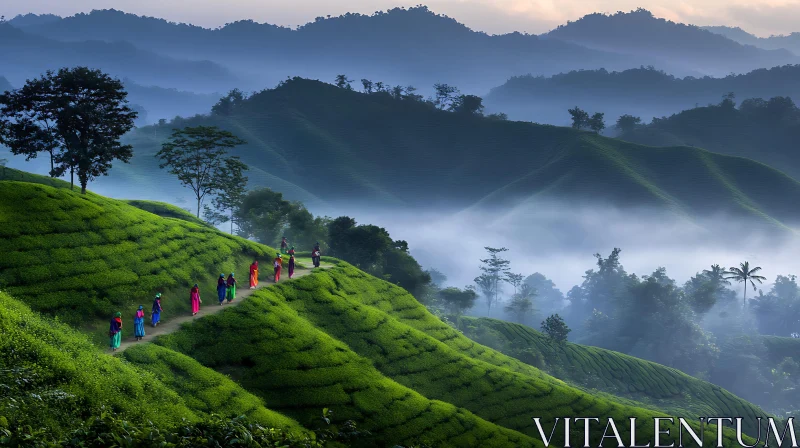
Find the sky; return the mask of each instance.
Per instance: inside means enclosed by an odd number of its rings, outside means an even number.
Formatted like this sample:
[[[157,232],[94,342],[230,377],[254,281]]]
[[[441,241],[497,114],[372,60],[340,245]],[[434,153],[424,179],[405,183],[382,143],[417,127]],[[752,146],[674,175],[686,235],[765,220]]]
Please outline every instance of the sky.
[[[657,16],[680,22],[701,25],[721,25],[738,26],[756,35],[786,34],[800,30],[800,0],[522,0],[430,0],[424,3],[435,12],[445,14],[477,30],[495,34],[516,31],[535,33],[545,32],[569,20],[575,20],[588,13],[628,11],[641,7],[648,9]],[[63,16],[92,10],[113,8],[136,14],[159,17],[178,22],[186,22],[208,27],[217,27],[236,20],[247,19],[292,27],[312,21],[316,16],[337,15],[347,12],[370,13],[398,6],[414,6],[419,0],[409,3],[398,0],[294,0],[290,2],[282,0],[56,0],[3,0],[0,14],[10,18],[21,13],[51,13]]]

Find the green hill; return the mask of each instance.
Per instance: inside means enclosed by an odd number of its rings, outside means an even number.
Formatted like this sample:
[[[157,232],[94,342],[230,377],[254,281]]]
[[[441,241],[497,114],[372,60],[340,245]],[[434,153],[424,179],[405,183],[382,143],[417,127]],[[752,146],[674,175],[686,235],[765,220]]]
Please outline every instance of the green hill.
[[[214,290],[218,273],[238,272],[241,277],[246,277],[245,268],[253,257],[270,257],[274,249],[222,233],[176,212],[174,207],[159,205],[157,212],[168,210],[181,219],[166,219],[127,204],[90,193],[84,195],[61,188],[35,183],[39,179],[31,177],[28,182],[0,181],[0,272],[0,288],[31,306],[34,310],[54,315],[71,324],[91,324],[99,320],[101,330],[114,312],[132,308],[139,304],[150,304],[156,291],[164,294],[164,318],[188,311],[188,300],[173,300],[174,296],[185,297],[190,286],[196,282],[207,290]]]
[[[623,133],[619,138],[635,143],[656,146],[690,145],[733,156],[747,157],[778,168],[795,178],[800,177],[800,163],[795,153],[796,142],[800,136],[800,110],[788,95],[769,99],[753,98],[742,100],[737,108],[733,102],[725,102],[718,104],[684,110],[670,116],[655,120],[651,123]]]
[[[589,202],[608,201],[618,205],[646,205],[671,208],[689,215],[729,211],[781,223],[794,221],[799,215],[795,208],[787,205],[800,198],[800,184],[778,171],[746,159],[729,157],[689,147],[658,149],[641,146],[567,128],[494,120],[437,110],[422,102],[406,99],[398,100],[385,93],[363,94],[315,81],[294,79],[277,88],[258,93],[235,108],[231,115],[199,117],[173,122],[170,126],[215,125],[228,129],[249,142],[235,151],[253,169],[250,183],[279,189],[290,199],[352,202],[354,197],[369,203],[421,205],[444,203],[466,207],[481,202],[504,208],[535,197],[556,197]],[[115,166],[113,172],[121,186],[159,174],[155,155],[162,140],[155,138],[153,130],[145,127],[128,138],[136,152],[131,164]],[[183,194],[174,184],[159,180],[159,194]],[[781,190],[783,198],[776,197],[772,192]]]
[[[601,391],[623,398],[627,398],[676,415],[690,415],[694,417],[717,415],[741,415],[745,420],[755,421],[756,417],[768,415],[763,410],[717,386],[695,378],[675,369],[620,353],[600,348],[570,343],[554,343],[542,333],[526,326],[494,319],[462,317],[459,325],[469,337],[487,332],[495,338],[497,348],[585,390]],[[755,430],[754,424],[749,430]]]
[[[264,407],[263,402],[228,379],[188,358],[153,345],[132,348],[124,354],[128,361],[135,360],[137,365],[101,353],[87,338],[64,324],[40,317],[26,306],[4,293],[0,294],[0,384],[4,387],[0,399],[0,418],[13,426],[28,424],[49,429],[52,434],[61,434],[87,419],[106,411],[133,422],[156,421],[162,427],[187,421],[196,422],[212,413],[227,416],[247,415],[252,421],[278,428],[286,428],[300,435],[305,431],[298,423]]]

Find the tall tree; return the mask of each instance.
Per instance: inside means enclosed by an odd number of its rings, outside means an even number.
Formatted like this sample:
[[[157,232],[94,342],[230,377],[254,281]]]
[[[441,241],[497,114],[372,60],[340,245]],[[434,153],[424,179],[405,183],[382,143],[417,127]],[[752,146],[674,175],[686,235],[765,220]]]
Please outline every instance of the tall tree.
[[[473,307],[477,296],[474,290],[467,288],[462,290],[455,287],[449,287],[439,291],[438,295],[444,306],[447,311],[452,314],[458,316]]]
[[[163,144],[161,150],[155,155],[163,162],[159,165],[162,169],[168,167],[170,173],[176,176],[182,185],[189,187],[194,192],[197,203],[196,214],[200,218],[200,211],[204,198],[209,195],[213,196],[228,190],[227,180],[233,178],[243,179],[242,173],[247,167],[239,159],[228,155],[228,149],[247,143],[230,132],[213,127],[198,126],[174,130],[169,140]]]
[[[336,76],[335,81],[335,85],[340,88],[343,88],[348,90],[352,90],[352,88],[351,84],[353,81],[347,78],[347,76],[343,74],[341,74]]]
[[[234,224],[238,225],[238,221],[235,216],[234,212],[241,207],[245,195],[248,179],[243,172],[247,170],[247,166],[237,158],[227,158],[224,162],[224,166],[220,174],[221,180],[220,191],[212,198],[212,206],[204,205],[204,216],[205,220],[213,225],[217,225],[227,222],[231,222],[231,228],[230,233],[234,234]]]
[[[585,111],[576,106],[574,109],[569,109],[568,111],[571,117],[572,121],[572,127],[579,130],[588,127],[590,119],[589,114]]]
[[[85,194],[87,184],[99,176],[107,175],[114,160],[129,161],[133,154],[131,145],[120,144],[120,137],[133,128],[137,115],[127,104],[127,94],[121,81],[102,72],[83,67],[61,69],[57,72],[49,71],[42,77],[30,80],[20,89],[0,95],[0,142],[8,146],[14,154],[25,154],[28,161],[42,151],[50,154],[51,176],[58,177],[69,171],[72,185],[76,173],[81,185],[81,192]]]
[[[743,307],[746,306],[747,281],[749,281],[752,286],[754,291],[756,290],[755,282],[762,283],[766,278],[755,273],[761,271],[761,267],[755,267],[751,269],[749,262],[746,261],[742,263],[741,262],[739,267],[731,267],[728,272],[728,276],[724,277],[727,279],[731,279],[744,284]]]
[[[476,283],[482,290],[491,293],[487,297],[487,308],[490,314],[492,305],[497,302],[500,288],[500,283],[510,269],[510,261],[499,257],[500,254],[509,250],[506,248],[499,248],[485,247],[484,249],[488,252],[489,257],[485,259],[481,259],[482,266],[480,268],[483,274],[476,279]],[[491,288],[487,290],[484,282]]]
[[[518,274],[507,272],[505,275],[504,279],[507,283],[511,284],[514,288],[514,295],[518,294],[517,293],[517,289],[523,281],[524,277],[522,274]]]

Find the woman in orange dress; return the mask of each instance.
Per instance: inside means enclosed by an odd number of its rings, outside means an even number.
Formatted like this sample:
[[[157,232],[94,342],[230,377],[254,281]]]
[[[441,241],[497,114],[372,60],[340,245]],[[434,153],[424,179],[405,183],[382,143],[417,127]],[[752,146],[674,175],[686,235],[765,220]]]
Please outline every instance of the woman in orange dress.
[[[282,257],[280,253],[276,253],[276,257],[274,260],[274,273],[275,275],[274,280],[276,284],[279,280],[282,268]]]
[[[257,287],[258,283],[258,261],[254,260],[250,267],[250,289],[254,289]]]

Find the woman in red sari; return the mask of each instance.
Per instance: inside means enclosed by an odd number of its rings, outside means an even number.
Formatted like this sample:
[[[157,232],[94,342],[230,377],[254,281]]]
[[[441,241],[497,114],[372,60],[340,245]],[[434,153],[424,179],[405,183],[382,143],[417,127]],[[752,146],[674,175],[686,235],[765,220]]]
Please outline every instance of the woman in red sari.
[[[201,302],[198,284],[194,284],[190,292],[190,296],[192,311],[192,316],[196,315],[199,311]]]
[[[291,255],[289,260],[288,263],[288,275],[289,279],[292,279],[294,273],[295,267],[295,260],[294,255]]]
[[[254,289],[257,287],[258,283],[258,261],[254,260],[250,267],[250,289]]]

